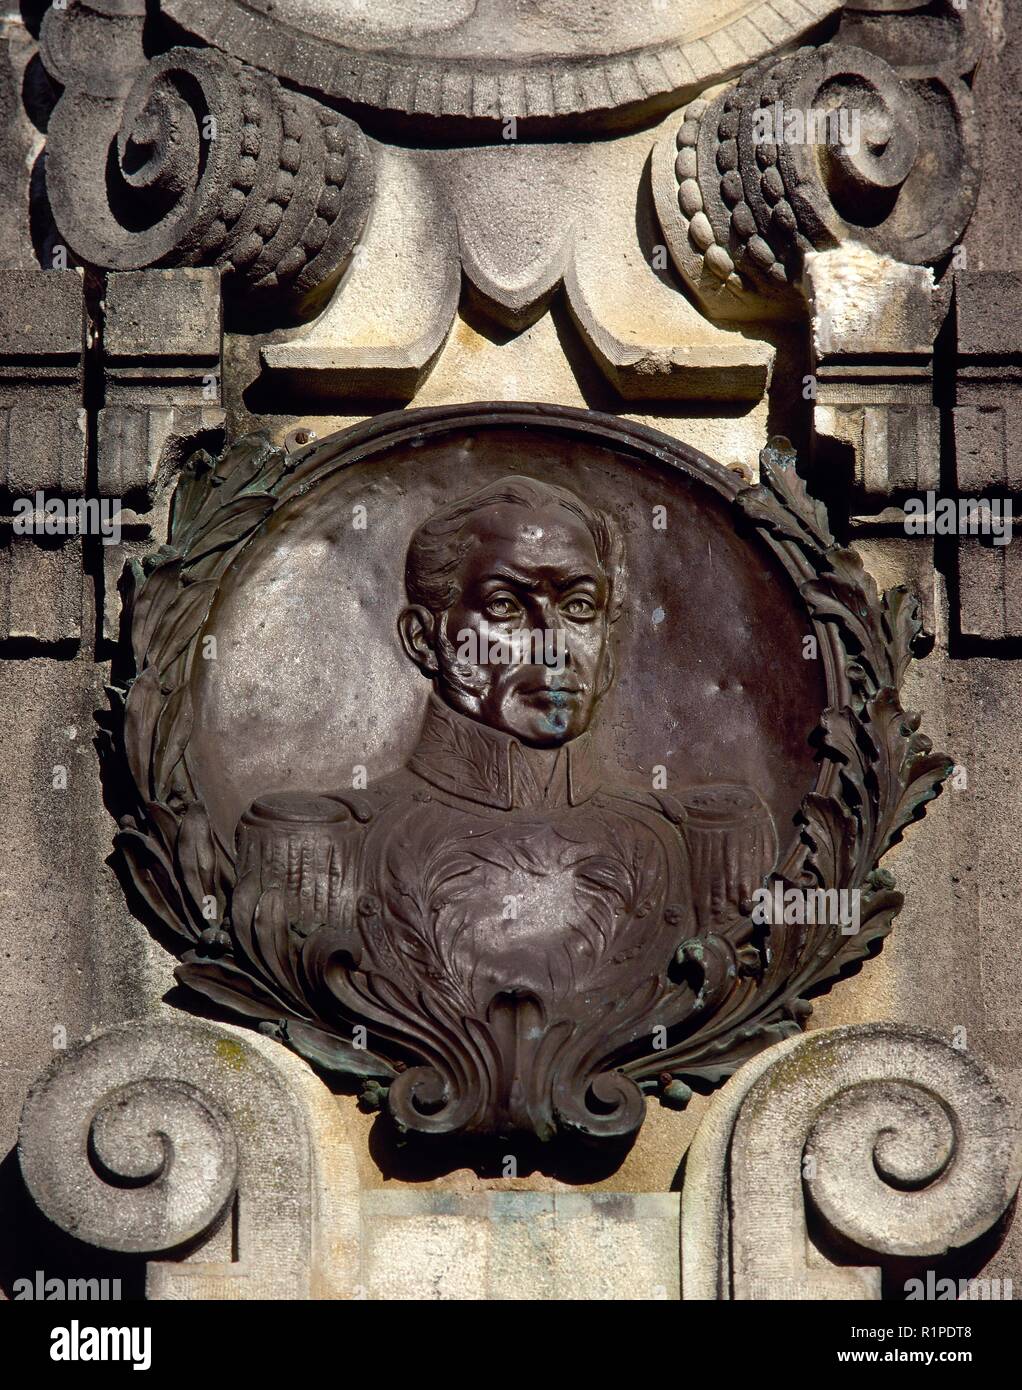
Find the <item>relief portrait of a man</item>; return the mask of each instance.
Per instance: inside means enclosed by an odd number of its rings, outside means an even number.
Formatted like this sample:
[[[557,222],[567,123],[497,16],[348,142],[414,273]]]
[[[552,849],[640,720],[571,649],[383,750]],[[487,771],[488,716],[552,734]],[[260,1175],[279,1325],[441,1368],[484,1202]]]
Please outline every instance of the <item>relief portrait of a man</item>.
[[[308,945],[305,965],[352,1011],[372,1020],[410,1000],[440,1028],[458,1027],[491,1057],[479,1064],[491,1077],[472,1127],[488,1131],[525,1127],[541,1132],[556,1103],[558,1056],[580,1045],[579,1013],[627,1028],[626,996],[654,996],[679,949],[723,928],[773,864],[777,846],[771,817],[754,789],[727,783],[685,791],[654,790],[601,765],[592,732],[615,676],[613,632],[628,595],[624,545],[614,521],[565,487],[512,474],[445,505],[416,529],[408,544],[405,574],[407,603],[397,618],[402,649],[429,684],[420,738],[407,764],[365,788],[267,794],[255,801],[239,823],[236,917],[272,907]],[[341,988],[332,964],[341,953],[350,966]]]

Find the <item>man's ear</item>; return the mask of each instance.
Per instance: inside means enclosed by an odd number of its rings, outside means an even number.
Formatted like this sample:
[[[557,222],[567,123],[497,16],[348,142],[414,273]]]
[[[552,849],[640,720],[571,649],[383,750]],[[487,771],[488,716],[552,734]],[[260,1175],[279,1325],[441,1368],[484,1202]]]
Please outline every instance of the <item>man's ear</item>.
[[[402,611],[398,620],[398,631],[405,654],[428,676],[435,676],[439,669],[434,647],[436,632],[436,621],[434,615],[423,606],[409,606]]]

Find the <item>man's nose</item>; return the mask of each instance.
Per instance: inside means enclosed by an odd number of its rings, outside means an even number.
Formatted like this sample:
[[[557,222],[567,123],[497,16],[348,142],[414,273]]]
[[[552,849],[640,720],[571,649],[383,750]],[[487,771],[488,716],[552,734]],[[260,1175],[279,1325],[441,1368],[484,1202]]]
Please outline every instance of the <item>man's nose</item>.
[[[571,664],[570,640],[567,627],[563,622],[554,602],[542,600],[539,605],[538,615],[543,635],[541,664],[547,667],[560,669]]]

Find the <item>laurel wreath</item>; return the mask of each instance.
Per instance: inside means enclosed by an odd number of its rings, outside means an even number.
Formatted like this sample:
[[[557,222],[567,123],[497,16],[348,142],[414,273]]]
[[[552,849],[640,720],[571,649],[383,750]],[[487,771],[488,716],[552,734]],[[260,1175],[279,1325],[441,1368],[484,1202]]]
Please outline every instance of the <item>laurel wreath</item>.
[[[904,902],[880,861],[940,789],[952,766],[919,731],[920,715],[904,710],[899,694],[920,628],[919,603],[904,586],[881,595],[855,551],[835,543],[822,504],[809,496],[787,441],[774,441],[761,455],[761,481],[734,495],[736,512],[803,577],[798,588],[818,631],[833,633],[843,666],[840,688],[848,697],[822,711],[817,737],[822,776],[802,801],[798,843],[772,876],[786,887],[856,890],[860,898],[860,931],[848,937],[823,924],[757,926],[749,915],[738,924],[725,955],[715,940],[685,943],[685,965],[702,972],[708,996],[718,1000],[662,1049],[633,1049],[615,1069],[671,1106],[685,1105],[694,1083],[719,1083],[758,1050],[800,1029],[811,1011],[810,997],[827,988],[877,948]],[[121,820],[115,840],[133,885],[151,915],[182,941],[178,980],[231,1013],[257,1023],[329,1074],[359,1078],[365,1103],[379,1106],[404,1065],[399,1055],[358,1048],[312,1006],[299,977],[261,958],[231,918],[236,876],[234,853],[208,817],[188,755],[194,723],[190,678],[219,583],[239,553],[277,507],[304,455],[289,455],[260,436],[247,436],[214,459],[200,451],[187,462],[173,500],[168,544],[130,568],[126,599],[133,673],[123,686],[110,687],[116,730],[109,750],[129,771],[135,804]]]

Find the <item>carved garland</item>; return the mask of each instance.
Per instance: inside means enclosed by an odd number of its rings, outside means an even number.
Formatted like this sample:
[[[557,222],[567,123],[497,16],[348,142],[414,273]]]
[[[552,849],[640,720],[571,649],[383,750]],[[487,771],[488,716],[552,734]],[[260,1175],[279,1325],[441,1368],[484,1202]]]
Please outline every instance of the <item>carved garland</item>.
[[[680,110],[681,124],[659,139],[654,155],[654,189],[660,221],[674,261],[705,312],[716,318],[754,318],[795,313],[804,255],[852,240],[909,264],[937,263],[959,239],[977,203],[981,167],[980,138],[968,79],[982,49],[974,15],[941,0],[928,15],[881,11],[879,6],[848,7],[835,42],[760,59],[727,88],[712,88]]]
[[[684,1020],[660,997],[642,1015],[651,1025],[668,1021],[668,1047],[607,1041],[586,1057],[585,1088],[596,1108],[579,1111],[575,1094],[557,1117],[562,1125],[593,1137],[628,1135],[642,1122],[642,1092],[657,1092],[666,1105],[685,1105],[693,1082],[718,1083],[758,1050],[799,1030],[812,1008],[807,999],[855,966],[888,931],[904,899],[879,861],[939,790],[952,765],[918,731],[919,715],[903,710],[898,694],[920,626],[917,601],[903,586],[880,595],[855,552],[834,542],[822,505],[808,495],[787,441],[776,441],[761,454],[761,483],[744,487],[710,461],[642,427],[561,408],[502,405],[404,413],[399,424],[385,417],[348,433],[345,451],[350,458],[384,433],[447,428],[451,421],[526,419],[582,431],[669,460],[672,448],[734,502],[737,524],[751,524],[795,578],[820,640],[830,695],[817,732],[822,773],[802,804],[800,834],[775,873],[781,887],[851,889],[860,893],[860,932],[846,937],[828,925],[756,925],[749,909],[729,933],[681,942],[674,964],[697,998]],[[455,1130],[462,1127],[433,1052],[395,1006],[370,1036],[375,1052],[358,1048],[340,1031],[345,1020],[326,1015],[317,989],[316,933],[305,939],[267,911],[243,913],[235,901],[235,858],[209,821],[186,756],[193,720],[189,677],[217,585],[237,556],[279,504],[311,481],[317,448],[292,456],[251,435],[214,460],[202,452],[190,459],[174,497],[168,544],[131,569],[127,613],[135,675],[124,688],[111,689],[120,733],[118,743],[136,791],[135,811],[122,819],[117,839],[132,881],[156,919],[186,943],[178,980],[285,1042],[324,1071],[361,1079],[364,1104],[384,1106],[403,1128]],[[452,1113],[431,1125],[418,1101]]]
[[[366,137],[355,122],[306,95],[289,90],[270,75],[215,50],[178,46],[149,59],[143,45],[145,6],[132,2],[120,16],[82,3],[48,8],[41,31],[41,54],[47,70],[64,88],[48,124],[45,171],[47,193],[61,240],[84,262],[121,272],[155,266],[217,265],[229,293],[246,296],[247,307],[266,305],[285,319],[293,310],[304,316],[319,311],[349,264],[369,214],[374,188],[373,158]]]

